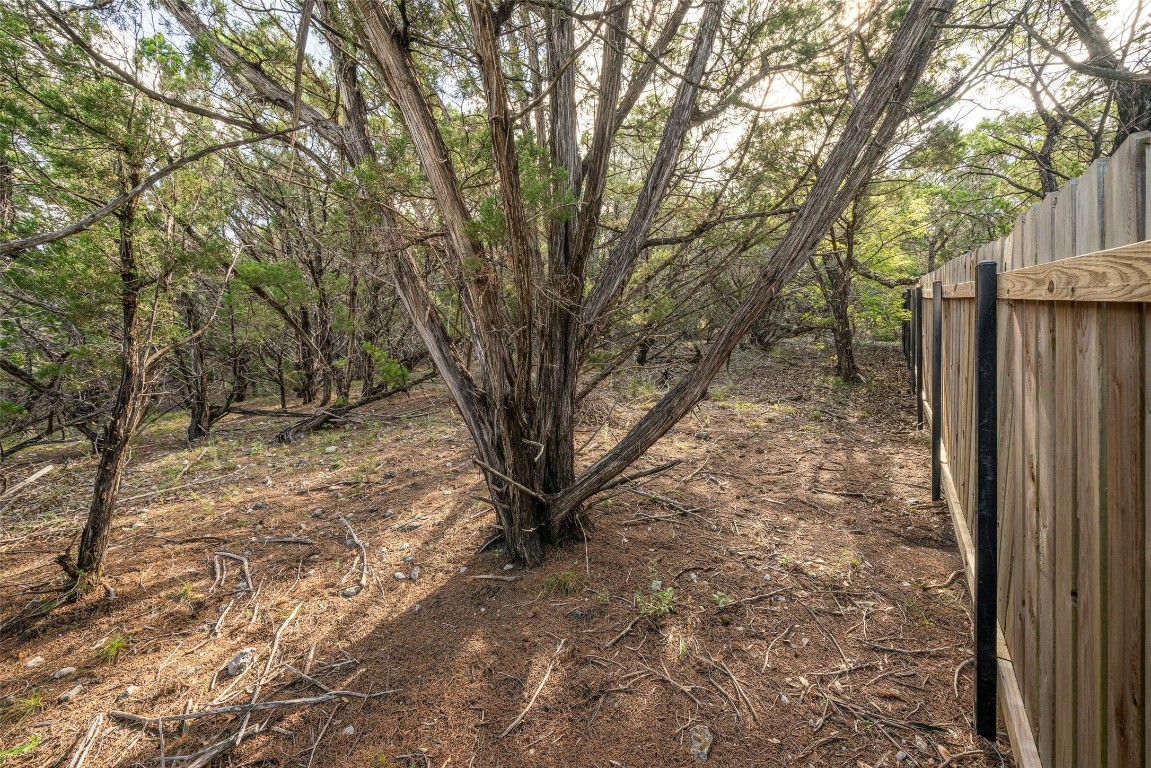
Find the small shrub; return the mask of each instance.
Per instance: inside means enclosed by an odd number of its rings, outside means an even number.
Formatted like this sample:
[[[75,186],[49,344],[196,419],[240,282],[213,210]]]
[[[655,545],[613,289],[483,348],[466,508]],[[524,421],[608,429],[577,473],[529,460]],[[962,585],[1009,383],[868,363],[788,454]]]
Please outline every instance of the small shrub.
[[[557,595],[573,595],[582,590],[585,585],[585,579],[574,571],[569,569],[549,577],[545,580],[543,585],[545,590],[550,594]]]
[[[712,595],[713,600],[716,602],[718,609],[722,610],[731,605],[733,601],[731,597],[725,593],[718,591]]]
[[[649,618],[658,618],[671,614],[674,607],[674,588],[668,587],[653,592],[649,595],[636,593],[635,599],[637,610],[641,616]]]
[[[118,630],[96,649],[95,654],[98,659],[107,662],[115,662],[120,655],[130,646],[130,637]]]
[[[7,721],[19,721],[42,708],[43,704],[42,694],[37,690],[33,689],[23,696],[15,697],[0,707],[0,719]]]

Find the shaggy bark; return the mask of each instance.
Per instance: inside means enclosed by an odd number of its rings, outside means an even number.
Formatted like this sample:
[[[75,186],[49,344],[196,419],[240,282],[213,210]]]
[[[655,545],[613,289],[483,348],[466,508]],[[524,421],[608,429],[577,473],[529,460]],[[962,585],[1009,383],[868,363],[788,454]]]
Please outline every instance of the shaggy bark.
[[[60,556],[60,564],[73,579],[73,594],[78,595],[99,584],[115,511],[117,496],[129,455],[131,440],[144,417],[148,406],[146,344],[141,336],[140,299],[146,277],[137,264],[134,231],[139,198],[134,198],[124,205],[116,215],[119,223],[118,259],[120,272],[122,336],[120,382],[110,418],[104,431],[91,504],[74,563],[68,560],[68,554]],[[139,184],[139,171],[134,169],[129,175],[130,187]]]

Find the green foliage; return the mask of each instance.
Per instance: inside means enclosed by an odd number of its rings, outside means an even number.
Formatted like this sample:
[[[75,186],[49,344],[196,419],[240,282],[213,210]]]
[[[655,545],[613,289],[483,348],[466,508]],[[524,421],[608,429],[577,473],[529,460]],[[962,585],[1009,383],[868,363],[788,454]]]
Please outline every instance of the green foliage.
[[[12,697],[0,707],[0,720],[9,721],[18,721],[40,710],[44,705],[42,693],[38,690],[33,689],[21,695]]]
[[[131,643],[130,637],[121,631],[117,631],[98,646],[95,650],[95,655],[98,660],[109,663],[115,662],[123,652],[127,650]]]
[[[544,589],[550,594],[568,596],[576,594],[583,589],[586,584],[585,579],[573,570],[569,569],[551,576],[544,580]]]
[[[410,371],[386,351],[379,348],[373,344],[365,341],[361,346],[364,352],[368,355],[374,366],[378,379],[389,387],[396,387],[405,385],[410,377]]]
[[[675,598],[674,588],[666,587],[647,594],[638,591],[635,596],[635,603],[639,615],[646,618],[659,618],[673,613]]]
[[[0,748],[0,765],[4,764],[9,757],[18,757],[30,753],[42,743],[42,738],[38,735],[34,734],[25,741],[11,746]]]

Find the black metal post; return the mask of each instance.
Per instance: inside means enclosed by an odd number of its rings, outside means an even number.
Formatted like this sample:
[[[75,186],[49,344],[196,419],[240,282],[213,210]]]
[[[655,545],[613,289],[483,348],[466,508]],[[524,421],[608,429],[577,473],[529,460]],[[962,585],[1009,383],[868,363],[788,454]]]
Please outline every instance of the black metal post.
[[[913,311],[913,321],[914,325],[912,338],[914,343],[914,386],[917,408],[917,429],[923,429],[924,417],[922,394],[923,386],[923,344],[922,321],[922,287],[917,287],[914,292],[913,299],[914,306]]]
[[[977,485],[976,508],[974,618],[975,652],[975,696],[974,715],[976,730],[983,738],[994,741],[996,737],[997,685],[997,485],[997,335],[997,263],[989,260],[978,263],[975,283],[976,319],[975,341],[977,430]]]
[[[907,365],[910,371],[912,364],[910,350],[910,339],[909,335],[910,329],[910,320],[905,319],[901,323],[901,337],[902,351]],[[910,289],[905,289],[903,293],[903,310],[910,311],[911,306]]]
[[[931,376],[931,492],[933,502],[942,499],[941,488],[942,406],[942,281],[934,281],[932,288],[932,336],[933,342]]]

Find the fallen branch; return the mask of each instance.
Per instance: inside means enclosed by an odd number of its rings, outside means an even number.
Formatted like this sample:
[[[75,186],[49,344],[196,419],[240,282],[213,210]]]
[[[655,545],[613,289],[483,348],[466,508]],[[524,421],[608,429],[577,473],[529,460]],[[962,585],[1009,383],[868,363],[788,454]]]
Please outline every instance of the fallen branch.
[[[550,663],[540,683],[528,704],[512,722],[505,729],[499,736],[500,739],[504,737],[520,724],[524,717],[534,704],[548,680],[566,640],[561,639]]]
[[[125,503],[142,500],[164,494],[219,481],[235,475],[243,471],[243,466],[230,473],[185,484],[164,489],[148,492],[123,499],[120,503]]]
[[[282,700],[275,700],[233,705],[195,712],[151,717],[142,716],[123,711],[112,710],[107,714],[110,718],[138,724],[147,727],[161,727],[168,722],[180,722],[213,716],[244,713],[289,707],[306,706],[328,702],[347,695],[352,692],[340,691],[334,691],[319,696]]]
[[[309,538],[292,536],[283,536],[281,537],[274,537],[252,538],[249,541],[253,543],[268,544],[293,544],[314,545],[315,541]]]
[[[49,474],[55,469],[55,465],[49,464],[22,481],[9,488],[0,494],[0,501],[4,501],[0,506],[0,511],[6,509],[15,499],[19,491],[35,482],[41,478]]]
[[[632,621],[625,626],[621,631],[603,646],[603,649],[606,650],[610,648],[627,634],[629,633],[642,617],[637,615]]]
[[[282,443],[291,443],[301,438],[304,434],[321,428],[330,422],[343,420],[351,411],[403,392],[407,392],[416,386],[434,378],[438,374],[432,371],[401,386],[364,396],[355,401],[339,406],[323,409],[283,429],[275,438]]]
[[[253,580],[250,571],[248,561],[245,557],[224,551],[219,551],[212,554],[214,558],[225,558],[234,560],[240,563],[244,577],[246,580],[245,588],[238,591],[254,591]],[[217,578],[217,582],[221,587],[223,583],[223,576],[221,575]],[[220,569],[220,575],[224,571]]]
[[[359,539],[346,517],[341,516],[340,520],[349,532],[348,545],[359,549],[351,567],[355,568],[358,562],[360,571],[358,582],[354,585],[339,592],[340,596],[349,598],[359,594],[367,586],[367,551],[365,546]]]
[[[473,575],[466,577],[473,580],[487,580],[507,582],[513,582],[521,578],[517,576],[509,576],[486,574],[482,574],[480,575]]]
[[[67,768],[82,768],[82,767],[95,743],[104,722],[104,717],[103,713],[98,713],[93,719],[85,735],[78,740],[72,752],[71,758],[67,764]]]

